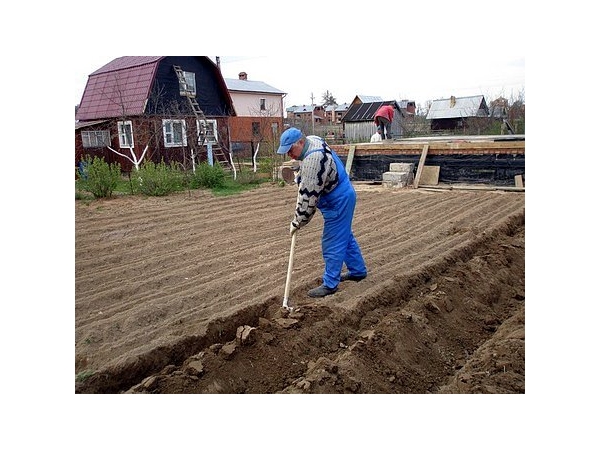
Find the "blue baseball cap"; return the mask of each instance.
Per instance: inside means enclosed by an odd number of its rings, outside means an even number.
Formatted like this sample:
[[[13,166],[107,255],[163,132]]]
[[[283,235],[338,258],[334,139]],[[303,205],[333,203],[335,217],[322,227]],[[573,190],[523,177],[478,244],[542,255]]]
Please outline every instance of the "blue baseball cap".
[[[302,137],[302,133],[299,129],[292,127],[283,132],[280,138],[280,146],[276,153],[281,154],[286,154],[289,150],[291,146],[295,143]]]

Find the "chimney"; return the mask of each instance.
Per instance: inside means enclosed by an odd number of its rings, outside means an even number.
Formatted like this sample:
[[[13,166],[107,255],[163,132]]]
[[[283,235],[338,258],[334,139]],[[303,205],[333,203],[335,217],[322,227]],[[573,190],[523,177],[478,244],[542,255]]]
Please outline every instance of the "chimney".
[[[455,96],[451,96],[450,101],[450,108],[454,107],[456,103],[456,98]]]
[[[245,72],[240,72],[238,76],[239,76],[239,80],[247,80],[247,73]]]

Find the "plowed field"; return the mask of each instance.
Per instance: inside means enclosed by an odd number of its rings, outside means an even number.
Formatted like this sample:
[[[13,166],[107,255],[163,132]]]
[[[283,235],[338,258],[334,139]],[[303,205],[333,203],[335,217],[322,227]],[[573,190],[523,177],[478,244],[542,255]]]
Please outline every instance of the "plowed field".
[[[340,283],[338,293],[316,301],[305,293],[320,284],[323,267],[320,248],[322,219],[318,211],[310,224],[298,232],[291,284],[290,311],[281,308],[290,251],[289,225],[297,197],[295,186],[264,185],[252,191],[223,198],[201,190],[154,198],[127,196],[75,204],[75,355],[76,393],[525,393],[525,196],[521,191],[394,189],[357,184],[358,198],[353,228],[370,272],[365,281]]]

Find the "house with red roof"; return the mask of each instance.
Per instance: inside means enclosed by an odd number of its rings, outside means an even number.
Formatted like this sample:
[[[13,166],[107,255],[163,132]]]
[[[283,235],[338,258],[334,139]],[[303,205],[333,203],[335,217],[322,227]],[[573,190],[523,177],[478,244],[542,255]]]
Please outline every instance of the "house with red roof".
[[[130,171],[135,164],[147,160],[169,163],[173,161],[181,163],[186,167],[207,160],[210,152],[217,160],[223,156],[226,162],[230,149],[230,118],[236,114],[231,96],[218,66],[207,56],[124,56],[114,60],[90,74],[81,101],[76,110],[75,137],[75,165],[86,155],[103,157],[108,163],[119,162],[123,171]]]

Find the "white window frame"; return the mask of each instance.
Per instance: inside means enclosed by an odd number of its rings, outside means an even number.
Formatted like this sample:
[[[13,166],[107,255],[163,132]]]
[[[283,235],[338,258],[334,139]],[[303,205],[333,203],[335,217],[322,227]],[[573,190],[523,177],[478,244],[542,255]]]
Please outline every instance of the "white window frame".
[[[261,111],[265,111],[266,109],[266,98],[260,98],[259,101],[260,109]]]
[[[210,142],[214,143],[218,142],[217,120],[213,119],[206,119],[207,126],[212,127],[212,135],[215,137],[205,142],[204,143],[205,146],[206,142]],[[197,129],[200,130],[201,128],[200,121],[197,121]],[[199,135],[198,144],[202,144],[201,140],[203,139]]]
[[[180,95],[184,96],[189,95],[196,96],[196,87],[195,72],[189,72],[183,71],[183,75],[185,80],[185,84],[181,83],[179,84],[180,90]]]
[[[187,139],[186,124],[185,120],[173,119],[162,119],[163,135],[163,141],[165,147],[187,147]],[[176,132],[173,125],[181,125],[181,139],[177,140]]]
[[[117,124],[119,136],[119,142],[120,148],[133,148],[134,146],[133,130],[132,121],[118,121]]]
[[[105,147],[110,145],[110,134],[109,130],[89,130],[87,131],[81,131],[82,142],[83,148],[100,148]]]

